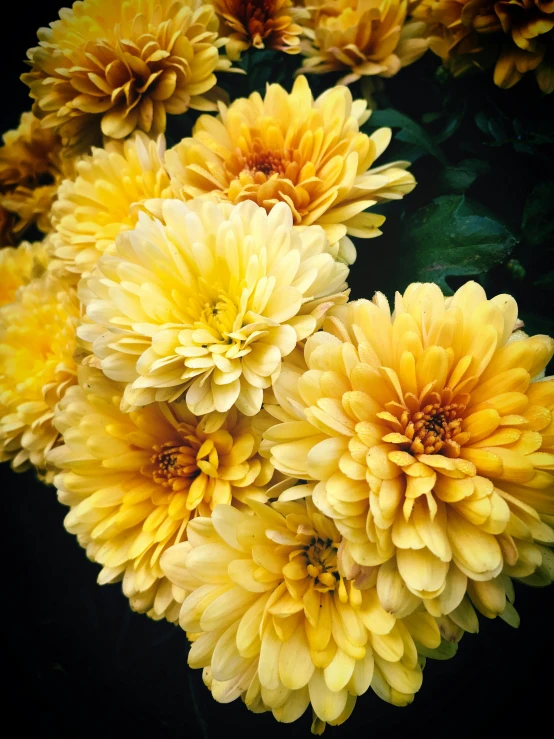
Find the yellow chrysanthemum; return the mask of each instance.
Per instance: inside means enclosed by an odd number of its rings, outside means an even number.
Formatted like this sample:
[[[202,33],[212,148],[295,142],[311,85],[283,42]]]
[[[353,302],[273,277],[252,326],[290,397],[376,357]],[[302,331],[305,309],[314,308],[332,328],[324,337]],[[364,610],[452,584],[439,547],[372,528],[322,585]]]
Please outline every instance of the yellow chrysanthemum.
[[[204,110],[216,109],[212,99],[216,82],[215,71],[229,69],[230,62],[219,55],[218,48],[225,44],[225,38],[218,38],[218,20],[212,5],[198,0],[128,0],[121,2],[106,0],[83,0],[60,12],[60,18],[38,32],[39,45],[27,52],[32,71],[21,76],[35,102],[33,109],[43,126],[57,130],[68,146],[85,147],[99,138],[100,132],[109,137],[124,138],[136,128],[156,134],[165,132],[167,114],[182,114],[189,108]]]
[[[60,501],[71,508],[65,520],[65,527],[77,536],[89,557],[103,566],[98,579],[101,584],[123,579],[123,589],[133,608],[156,618],[176,619],[179,607],[173,597],[170,583],[165,578],[159,564],[160,556],[166,548],[185,539],[188,520],[198,515],[209,516],[213,507],[219,504],[239,505],[247,494],[263,501],[266,497],[262,489],[272,477],[273,467],[257,454],[260,437],[251,420],[234,411],[223,421],[201,421],[190,413],[185,404],[153,404],[130,414],[120,411],[122,386],[108,379],[98,370],[84,366],[79,371],[79,385],[70,389],[58,406],[55,423],[65,442],[50,453],[50,462],[61,470],[54,479]]]
[[[342,85],[329,90],[314,100],[305,77],[298,77],[290,94],[277,84],[269,85],[264,99],[258,93],[235,101],[228,107],[220,106],[220,118],[203,116],[197,121],[192,138],[185,139],[166,153],[166,160],[175,193],[186,200],[210,192],[233,203],[250,200],[270,211],[279,201],[290,205],[296,226],[319,224],[325,229],[332,245],[347,234],[365,238],[379,235],[384,216],[362,212],[378,202],[401,198],[415,187],[414,177],[406,171],[407,162],[397,162],[369,169],[390,143],[391,129],[382,128],[368,136],[358,129],[371,115],[364,100],[353,101],[350,91]],[[341,257],[350,264],[355,258],[354,246],[347,240],[343,245]]]
[[[414,9],[413,16],[426,23],[430,49],[439,56],[454,75],[458,76],[471,69],[494,67],[494,83],[502,88],[511,88],[528,72],[533,71],[541,91],[548,94],[554,92],[554,2],[549,0],[423,0]]]
[[[204,668],[204,679],[216,700],[227,703],[241,696],[249,709],[258,712],[270,709],[279,721],[289,723],[300,717],[311,703],[314,714],[314,730],[320,734],[325,722],[338,725],[348,718],[358,697],[371,687],[383,699],[396,705],[409,704],[421,685],[422,675],[414,640],[432,649],[440,643],[439,629],[431,615],[421,611],[399,620],[382,609],[373,583],[364,582],[362,590],[339,574],[337,556],[340,535],[334,524],[309,501],[280,501],[267,506],[253,501],[254,516],[222,505],[214,509],[211,519],[196,519],[189,527],[189,541],[169,549],[161,558],[162,570],[181,592],[187,592],[178,619],[193,641],[188,660],[192,668]]]
[[[15,302],[0,307],[0,461],[12,460],[13,469],[20,471],[32,464],[42,473],[46,470],[45,454],[58,442],[58,433],[52,423],[56,403],[76,380],[76,365],[74,357],[76,346],[75,332],[80,313],[75,291],[47,273],[18,290]]]
[[[59,188],[58,197],[52,211],[53,232],[50,243],[50,253],[53,258],[51,269],[65,276],[90,272],[101,254],[113,252],[116,236],[123,231],[131,229],[137,224],[139,205],[147,199],[164,197],[170,194],[169,179],[163,164],[165,141],[161,135],[156,142],[139,132],[125,142],[111,141],[103,148],[94,148],[91,155],[82,158],[77,164],[77,178],[65,180]]]
[[[287,475],[318,482],[310,486],[315,504],[334,519],[346,541],[343,565],[379,569],[377,589],[385,609],[398,613],[423,598],[430,613],[437,616],[466,607],[464,592],[492,587],[500,574],[518,577],[530,576],[542,561],[541,545],[554,543],[554,380],[539,379],[554,350],[554,341],[546,336],[527,337],[521,332],[512,333],[517,317],[517,306],[512,297],[503,294],[488,301],[482,288],[471,281],[446,300],[436,285],[413,283],[403,295],[397,294],[393,315],[383,295],[337,308],[324,331],[309,339],[304,350],[307,369],[289,368],[274,388],[283,422],[266,432],[273,463]]]
[[[259,49],[265,48],[279,50],[293,55],[300,51],[300,37],[304,29],[298,22],[310,17],[305,9],[294,7],[292,0],[212,0],[213,5],[223,21],[222,33],[227,37],[226,52],[231,61],[238,59],[242,53],[252,46]]]
[[[50,230],[50,210],[59,184],[64,177],[72,176],[74,169],[74,163],[72,159],[62,155],[61,139],[52,132],[42,128],[38,120],[31,112],[22,114],[19,127],[4,134],[3,145],[0,149],[0,208],[12,215],[11,222],[2,235],[3,241],[0,246],[15,242],[24,230],[34,222],[43,233]],[[10,219],[6,214],[3,219]]]
[[[344,70],[346,76],[341,79],[342,84],[349,84],[362,78],[376,76],[388,78],[394,76],[401,68],[409,65],[421,57],[428,47],[428,43],[424,36],[425,24],[419,21],[407,21],[409,0],[304,0],[311,13],[311,18],[306,33],[312,41],[305,43],[302,50],[306,57],[303,63],[303,72],[322,73]]]
[[[17,247],[7,247],[0,249],[0,307],[14,301],[18,288],[29,283],[33,279],[38,277],[45,271],[47,264],[46,250],[43,242],[36,242],[32,244],[24,242]]]
[[[127,405],[137,407],[156,401],[174,401],[186,392],[186,401],[193,414],[201,415],[215,411],[225,413],[234,405],[246,415],[254,415],[261,409],[263,392],[278,377],[283,357],[292,352],[297,343],[315,331],[326,310],[336,302],[344,302],[347,267],[336,262],[328,252],[328,243],[322,229],[314,226],[299,233],[293,229],[291,210],[282,203],[267,214],[265,210],[250,202],[234,206],[201,198],[186,204],[177,200],[159,200],[163,222],[141,212],[136,229],[119,235],[114,254],[102,256],[90,278],[81,287],[88,320],[80,330],[81,339],[92,344],[92,349],[107,377],[126,383],[124,398]]]

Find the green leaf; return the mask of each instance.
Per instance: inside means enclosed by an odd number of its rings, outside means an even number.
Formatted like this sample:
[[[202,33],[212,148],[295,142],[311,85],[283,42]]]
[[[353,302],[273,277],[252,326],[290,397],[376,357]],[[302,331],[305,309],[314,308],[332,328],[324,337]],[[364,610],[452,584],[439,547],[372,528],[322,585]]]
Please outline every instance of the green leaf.
[[[522,235],[526,242],[533,245],[545,245],[554,238],[554,182],[548,181],[537,184],[527,198],[525,203],[522,224]]]
[[[476,159],[467,159],[462,161],[456,166],[451,166],[445,167],[440,177],[441,184],[449,191],[457,193],[465,192],[479,176],[483,175],[489,172],[490,167],[487,161]]]
[[[435,142],[432,136],[423,128],[409,117],[393,109],[375,110],[368,122],[368,126],[375,127],[387,127],[400,129],[394,139],[416,146],[444,163],[445,161],[444,155]]]
[[[410,245],[412,279],[435,282],[447,293],[452,292],[446,281],[447,276],[477,276],[486,272],[492,267],[503,262],[507,258],[516,242],[514,235],[493,217],[484,213],[482,208],[468,200],[462,195],[448,195],[437,198],[430,204],[418,210],[407,220],[404,232],[404,242]]]
[[[533,285],[538,288],[550,291],[554,291],[554,271],[550,271],[542,275],[534,281]]]
[[[510,122],[503,113],[493,109],[487,109],[477,113],[475,117],[475,122],[477,126],[481,131],[493,140],[486,143],[496,146],[499,146],[508,142],[511,140],[511,133],[508,127]]]
[[[435,649],[432,649],[425,647],[418,643],[416,643],[416,647],[419,654],[428,658],[439,660],[447,660],[453,657],[457,653],[458,647],[458,643],[448,641],[442,638],[440,646]]]

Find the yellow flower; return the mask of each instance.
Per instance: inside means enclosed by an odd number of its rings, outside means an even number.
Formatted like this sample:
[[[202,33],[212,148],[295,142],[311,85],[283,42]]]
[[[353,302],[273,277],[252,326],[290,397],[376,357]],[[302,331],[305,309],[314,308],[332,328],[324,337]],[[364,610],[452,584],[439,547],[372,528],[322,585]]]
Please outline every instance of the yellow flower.
[[[225,23],[222,32],[228,38],[226,49],[228,57],[232,60],[238,59],[242,53],[252,46],[259,49],[276,49],[293,55],[300,51],[300,36],[303,30],[297,22],[309,18],[309,13],[304,9],[293,7],[292,0],[212,0],[214,7]]]
[[[300,717],[311,703],[314,714],[314,728],[321,730],[320,721],[338,725],[348,718],[358,697],[371,687],[382,698],[398,706],[410,703],[421,685],[422,675],[414,640],[433,649],[441,640],[435,620],[422,610],[399,621],[380,606],[374,584],[365,582],[363,588],[339,575],[337,557],[340,534],[333,522],[317,510],[311,500],[277,502],[267,506],[252,500],[253,516],[226,506],[215,507],[211,519],[199,518],[189,525],[189,541],[166,550],[160,562],[164,573],[185,596],[178,620],[193,642],[188,659],[191,668],[204,668],[204,678],[217,702],[229,702],[241,696],[249,709],[258,712],[270,709],[277,720],[288,723]]]
[[[12,460],[12,466],[17,471],[25,469],[32,463],[42,474],[46,469],[46,454],[58,442],[58,433],[52,423],[55,405],[76,379],[76,365],[74,355],[76,344],[75,332],[80,313],[75,291],[47,273],[18,290],[15,302],[0,307],[0,461]]]
[[[58,131],[67,146],[84,148],[99,138],[100,132],[109,137],[124,138],[137,127],[146,132],[163,133],[166,126],[166,114],[182,114],[189,108],[215,110],[213,99],[216,81],[215,71],[228,69],[231,62],[219,56],[218,49],[226,40],[217,38],[219,24],[212,5],[198,0],[129,0],[122,2],[107,0],[83,0],[60,12],[60,19],[39,30],[39,45],[27,52],[32,71],[21,76],[35,102],[33,110],[44,126]]]
[[[89,322],[83,325],[78,335],[89,343],[107,377],[126,383],[124,397],[126,404],[135,408],[156,401],[174,401],[186,392],[186,402],[193,413],[227,412],[234,404],[244,415],[254,415],[261,409],[263,392],[278,377],[283,357],[292,352],[297,343],[315,331],[326,310],[336,302],[344,302],[347,266],[337,263],[329,253],[324,231],[316,226],[298,233],[293,229],[290,209],[282,203],[269,213],[250,202],[234,206],[201,198],[186,204],[177,200],[160,200],[162,222],[142,212],[136,229],[119,235],[114,254],[102,256],[90,278],[80,284]]]
[[[0,307],[14,301],[18,288],[29,283],[33,279],[40,276],[46,268],[47,258],[43,242],[36,242],[32,244],[23,241],[18,247],[7,247],[0,249]]]
[[[384,216],[362,212],[381,201],[401,198],[415,187],[414,177],[405,170],[407,162],[397,162],[369,169],[390,143],[391,129],[382,128],[368,136],[358,129],[370,116],[364,100],[353,101],[350,91],[342,85],[329,90],[314,100],[305,77],[298,77],[290,94],[277,84],[269,85],[264,99],[256,92],[248,98],[235,100],[228,108],[222,105],[219,119],[203,115],[197,122],[192,137],[183,140],[165,155],[175,193],[186,200],[210,192],[233,203],[251,200],[269,211],[279,202],[285,202],[292,208],[295,226],[320,224],[333,245],[347,234],[365,238],[379,235]],[[354,246],[348,239],[342,248],[341,257],[350,264],[355,258]]]
[[[456,77],[471,69],[494,67],[494,83],[500,87],[509,88],[516,84],[526,72],[534,71],[540,89],[545,93],[554,92],[554,3],[542,0],[501,0],[497,2],[490,0],[423,0],[414,10],[413,15],[427,24],[427,33],[431,50],[440,57]]]
[[[50,210],[59,184],[64,177],[72,176],[74,163],[72,159],[62,155],[61,140],[53,132],[42,129],[40,122],[31,112],[22,114],[19,127],[4,134],[3,139],[4,143],[0,150],[0,208],[14,215],[9,228],[2,234],[3,238],[2,246],[15,241],[28,226],[35,223],[42,232],[50,231]]]
[[[368,76],[392,77],[402,68],[419,59],[427,49],[428,43],[424,37],[425,24],[417,21],[407,21],[409,0],[308,0],[304,2],[311,12],[308,34],[312,40],[302,48],[306,58],[303,63],[303,71],[317,73],[344,71],[347,75],[340,81],[345,85]]]
[[[123,231],[131,229],[137,224],[139,204],[151,198],[160,198],[170,194],[169,179],[163,165],[165,141],[161,134],[156,142],[139,132],[125,142],[111,141],[103,148],[93,148],[91,155],[83,157],[77,165],[77,177],[62,182],[52,212],[53,231],[49,250],[53,260],[50,268],[67,277],[72,274],[77,275],[90,271],[102,253],[113,253],[116,236]]]
[[[166,548],[185,539],[187,522],[196,515],[208,516],[216,504],[239,505],[246,494],[265,500],[262,489],[272,477],[273,467],[257,454],[260,437],[251,420],[234,411],[218,423],[201,421],[190,413],[185,404],[154,404],[129,414],[119,410],[122,387],[93,368],[83,366],[79,371],[79,385],[70,389],[58,406],[55,423],[65,442],[51,453],[50,462],[61,470],[54,479],[60,501],[71,508],[65,520],[65,527],[77,536],[89,557],[103,566],[98,579],[101,584],[123,579],[123,589],[133,608],[156,618],[177,619],[178,606],[159,565],[160,556]]]
[[[517,317],[517,304],[508,294],[488,300],[481,286],[469,282],[446,300],[436,285],[412,283],[403,295],[397,294],[393,315],[384,296],[378,293],[373,301],[358,301],[333,311],[326,330],[307,340],[305,351],[306,370],[296,367],[284,371],[274,389],[284,422],[266,431],[274,466],[290,476],[319,482],[313,488],[314,503],[334,520],[345,539],[343,566],[378,569],[377,589],[383,607],[396,614],[423,598],[428,611],[437,617],[467,607],[465,591],[493,586],[500,574],[525,578],[542,564],[541,545],[554,543],[554,381],[540,378],[554,351],[554,341],[546,336],[527,337],[521,332],[512,333]]]

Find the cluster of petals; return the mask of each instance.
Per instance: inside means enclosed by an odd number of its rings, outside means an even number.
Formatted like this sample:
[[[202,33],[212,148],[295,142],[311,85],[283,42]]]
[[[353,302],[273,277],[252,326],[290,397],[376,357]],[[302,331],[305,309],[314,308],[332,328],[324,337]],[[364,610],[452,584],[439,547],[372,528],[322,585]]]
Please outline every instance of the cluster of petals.
[[[41,242],[30,243],[24,241],[16,247],[6,247],[0,248],[0,307],[14,301],[18,289],[40,275],[45,271],[48,261],[45,245]]]
[[[119,235],[113,254],[103,254],[91,276],[80,284],[80,292],[87,316],[78,335],[90,344],[98,364],[109,378],[125,383],[124,399],[127,407],[140,407],[155,401],[173,401],[184,395],[189,409],[197,415],[228,412],[233,406],[246,415],[253,416],[261,409],[264,389],[270,387],[279,374],[283,358],[319,326],[327,309],[338,302],[346,302],[345,279],[349,269],[331,256],[324,231],[319,226],[296,232],[289,207],[281,202],[269,213],[252,202],[233,205],[199,198],[189,203],[169,199],[159,201],[161,220],[141,211],[137,228]]]
[[[234,101],[228,108],[221,103],[219,117],[201,116],[194,127],[192,137],[186,138],[166,153],[166,160],[175,194],[186,200],[208,193],[234,203],[252,201],[269,211],[281,201],[291,208],[296,226],[322,225],[343,260],[352,263],[355,257],[355,248],[345,234],[362,238],[378,236],[385,217],[364,211],[378,203],[402,198],[415,187],[415,179],[406,169],[408,162],[394,162],[373,167],[374,162],[386,149],[391,139],[391,129],[380,128],[368,136],[359,129],[371,117],[365,100],[353,100],[348,88],[340,85],[327,90],[315,100],[305,77],[301,76],[296,81],[290,94],[279,84],[269,85],[264,97],[257,93]]]
[[[551,94],[554,90],[554,4],[549,0],[478,0],[422,0],[413,10],[414,18],[425,23],[430,49],[439,56],[455,76],[460,75],[471,69],[494,67],[494,83],[501,88],[512,88],[527,73],[534,73],[538,86],[544,94]]]
[[[225,44],[225,39],[218,37],[219,23],[212,4],[197,0],[130,0],[123,2],[108,0],[77,0],[71,8],[60,10],[60,19],[38,30],[39,45],[27,52],[31,71],[21,76],[35,102],[33,110],[44,126],[58,131],[67,147],[82,149],[98,140],[100,134],[115,138],[124,138],[138,128],[148,133],[159,134],[165,131],[167,114],[181,114],[190,108],[209,110],[215,108],[214,96],[216,81],[215,71],[228,69],[231,63],[219,54],[219,48]]]
[[[76,380],[77,368],[75,356],[76,348],[76,330],[80,317],[80,309],[75,291],[59,280],[46,273],[17,290],[14,302],[8,303],[0,308],[0,461],[11,460],[15,470],[23,470],[32,464],[42,474],[46,474],[46,457],[49,451],[59,440],[59,435],[53,424],[54,411],[57,403]]]
[[[0,215],[4,215],[0,224],[0,247],[17,243],[24,231],[34,223],[44,234],[51,230],[51,207],[57,193],[57,189],[62,179],[74,175],[74,159],[65,155],[60,138],[53,132],[42,128],[39,120],[30,112],[22,113],[19,126],[3,135],[3,144],[0,148]]]
[[[106,143],[104,148],[93,148],[91,154],[83,157],[77,163],[75,176],[63,181],[58,190],[57,197],[52,209],[52,223],[53,231],[49,239],[50,269],[64,278],[71,279],[91,271],[101,254],[113,251],[117,235],[136,226],[140,205],[148,200],[165,197],[170,194],[169,179],[163,164],[165,140],[162,134],[155,141],[140,131],[123,142],[113,140]]]
[[[251,501],[252,514],[225,506],[216,506],[210,519],[200,518],[190,523],[188,541],[165,551],[161,561],[162,569],[179,592],[185,594],[178,621],[193,642],[188,659],[190,667],[203,668],[205,681],[216,700],[226,703],[241,697],[249,709],[255,712],[271,710],[277,720],[288,723],[298,719],[311,704],[314,716],[313,730],[320,734],[326,723],[339,724],[348,718],[358,697],[371,687],[379,697],[398,706],[410,703],[423,678],[415,642],[433,649],[440,644],[439,629],[434,619],[422,609],[401,621],[381,607],[374,584],[364,582],[361,590],[356,581],[344,579],[338,572],[337,559],[340,534],[334,523],[307,500],[261,503]]]
[[[305,366],[286,367],[274,389],[278,405],[274,412],[281,422],[265,433],[273,464],[284,473],[310,482],[305,489],[319,509],[334,520],[344,539],[341,565],[345,573],[378,571],[378,592],[384,608],[399,615],[409,613],[423,601],[428,612],[438,617],[467,610],[466,592],[487,602],[486,592],[495,591],[500,613],[507,602],[504,577],[529,578],[538,570],[546,581],[553,572],[549,545],[554,544],[554,380],[542,377],[554,350],[554,341],[546,336],[529,337],[514,329],[518,309],[512,297],[502,294],[488,301],[481,286],[470,282],[446,299],[436,285],[412,283],[403,295],[397,294],[393,314],[385,297],[378,293],[373,302],[362,300],[334,310],[323,330],[305,342]]]
[[[300,37],[304,30],[301,24],[310,14],[303,8],[295,7],[291,0],[211,0],[222,21],[221,33],[227,38],[226,51],[228,58],[234,61],[251,46],[257,49],[273,49],[290,54],[297,54],[300,50]]]
[[[49,461],[58,471],[54,479],[60,501],[71,508],[65,520],[67,530],[76,535],[92,560],[103,566],[98,579],[101,584],[123,580],[123,590],[135,610],[148,613],[154,619],[176,620],[178,605],[171,587],[160,568],[160,556],[169,546],[185,540],[188,521],[198,515],[208,516],[216,505],[242,505],[245,495],[262,501],[266,500],[265,488],[273,476],[273,467],[257,453],[261,435],[251,420],[234,410],[224,419],[199,419],[190,412],[184,403],[171,404],[155,403],[131,413],[123,413],[119,407],[123,387],[87,365],[79,368],[79,384],[69,389],[58,406],[55,423],[63,442],[50,453]]]
[[[424,54],[428,47],[428,42],[424,37],[426,28],[422,21],[408,20],[409,0],[304,0],[312,18],[307,22],[305,32],[309,39],[303,43],[302,53],[306,56],[302,66],[305,73],[323,73],[341,71],[345,74],[340,81],[344,84],[349,84],[363,78],[378,76],[388,78],[398,73],[400,69],[414,62]]]

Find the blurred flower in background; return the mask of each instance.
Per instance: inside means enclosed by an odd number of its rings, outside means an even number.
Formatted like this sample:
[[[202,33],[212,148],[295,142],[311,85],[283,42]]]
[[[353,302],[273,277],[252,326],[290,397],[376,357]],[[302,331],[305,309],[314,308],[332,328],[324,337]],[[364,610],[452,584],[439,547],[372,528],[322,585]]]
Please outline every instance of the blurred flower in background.
[[[413,10],[413,17],[427,23],[430,47],[444,62],[454,75],[462,74],[473,68],[487,68],[494,65],[494,83],[500,87],[509,88],[516,84],[525,73],[533,71],[542,92],[549,93],[554,92],[554,3],[541,0],[502,0],[495,2],[488,0],[424,0]]]

